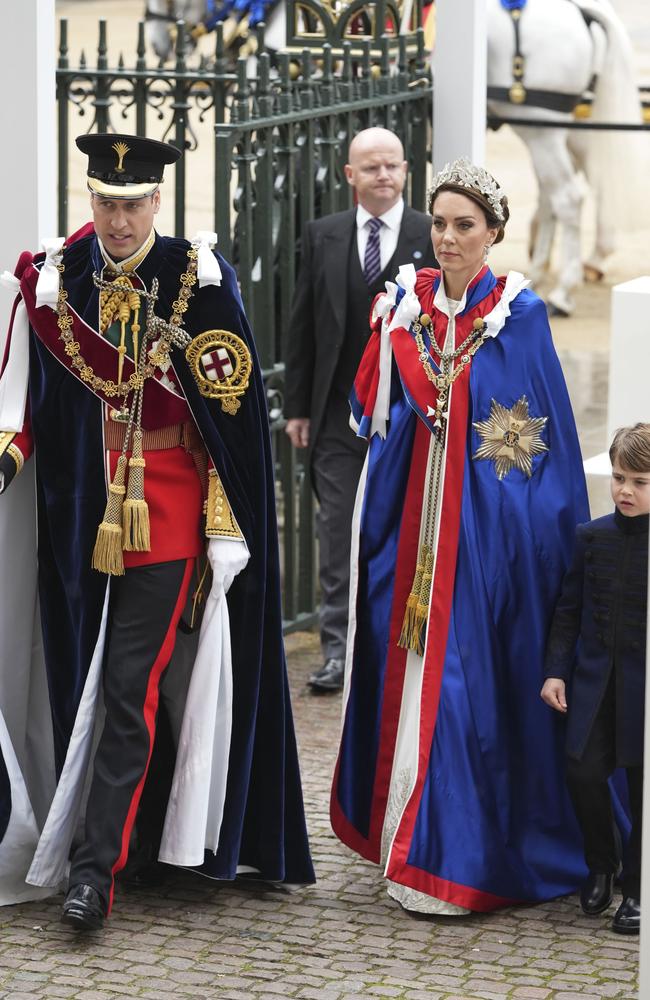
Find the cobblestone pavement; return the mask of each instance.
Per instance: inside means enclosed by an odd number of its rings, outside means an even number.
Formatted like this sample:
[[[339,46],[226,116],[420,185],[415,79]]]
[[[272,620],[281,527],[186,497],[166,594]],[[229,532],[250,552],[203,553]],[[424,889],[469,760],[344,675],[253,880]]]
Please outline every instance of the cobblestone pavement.
[[[464,918],[413,918],[387,897],[377,868],[357,858],[335,840],[328,823],[328,797],[339,723],[339,696],[311,697],[303,683],[318,661],[317,639],[303,632],[287,639],[307,813],[318,880],[316,886],[290,893],[249,885],[219,885],[188,874],[176,875],[163,890],[117,893],[114,911],[103,932],[81,935],[59,924],[61,897],[0,909],[0,997],[4,1000],[72,998],[79,1000],[202,998],[241,1000],[285,997],[312,1000],[351,1000],[358,997],[393,997],[408,1000],[450,1000],[518,998],[522,1000],[632,998],[636,995],[638,942],[611,934],[607,915],[592,919],[581,916],[576,897]]]

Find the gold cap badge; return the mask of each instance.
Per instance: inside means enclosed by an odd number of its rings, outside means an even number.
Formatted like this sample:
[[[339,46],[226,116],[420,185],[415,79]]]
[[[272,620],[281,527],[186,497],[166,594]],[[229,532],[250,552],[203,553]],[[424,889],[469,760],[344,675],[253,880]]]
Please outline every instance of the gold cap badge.
[[[116,142],[111,147],[117,155],[118,161],[115,169],[117,173],[124,173],[123,161],[126,153],[130,151],[130,147],[124,142]]]

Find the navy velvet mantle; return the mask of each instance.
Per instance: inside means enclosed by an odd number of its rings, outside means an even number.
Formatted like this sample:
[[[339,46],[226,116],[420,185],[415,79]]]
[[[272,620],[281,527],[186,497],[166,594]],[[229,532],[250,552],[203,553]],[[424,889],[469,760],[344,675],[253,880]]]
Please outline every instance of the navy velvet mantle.
[[[201,397],[182,350],[174,349],[171,361],[252,554],[247,567],[235,580],[228,595],[234,679],[233,727],[226,802],[218,853],[206,855],[205,873],[220,878],[233,878],[239,863],[256,868],[265,879],[309,884],[314,878],[307,842],[295,740],[282,642],[279,571],[272,463],[264,389],[256,354],[232,267],[217,254],[223,275],[222,285],[196,289],[184,318],[190,335],[213,329],[229,329],[247,342],[254,359],[253,377],[236,416],[224,414],[219,402]],[[91,569],[91,553],[106,501],[101,402],[58,362],[37,336],[31,337],[30,398],[37,468],[40,592],[45,650],[52,705],[58,769],[62,765],[100,624],[107,577]],[[71,305],[91,327],[97,327],[98,295],[91,274],[102,266],[94,233],[74,241],[64,252],[65,284]],[[186,266],[187,241],[156,236],[155,245],[136,271],[149,289],[154,276],[161,282],[156,312],[168,320]]]

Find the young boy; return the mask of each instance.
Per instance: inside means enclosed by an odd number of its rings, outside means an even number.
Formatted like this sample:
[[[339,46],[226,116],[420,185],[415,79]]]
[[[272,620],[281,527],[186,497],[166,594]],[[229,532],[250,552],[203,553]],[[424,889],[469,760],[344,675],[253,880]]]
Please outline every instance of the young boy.
[[[611,490],[615,512],[577,527],[574,558],[565,578],[549,636],[541,697],[552,708],[567,715],[567,781],[582,833],[589,875],[579,895],[583,911],[591,915],[603,912],[611,904],[614,880],[621,864],[619,838],[615,826],[608,779],[616,767],[626,768],[633,828],[624,857],[622,880],[623,900],[613,919],[612,929],[618,933],[638,934],[640,925],[640,888],[648,557],[648,527],[650,507],[650,423],[617,430],[609,452],[612,465]]]

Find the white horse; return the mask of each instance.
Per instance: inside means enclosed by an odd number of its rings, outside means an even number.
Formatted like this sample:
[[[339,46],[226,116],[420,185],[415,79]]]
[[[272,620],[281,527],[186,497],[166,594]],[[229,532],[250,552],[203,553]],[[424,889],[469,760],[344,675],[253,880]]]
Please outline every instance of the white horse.
[[[161,60],[166,61],[172,54],[175,42],[176,32],[176,22],[180,20],[185,22],[187,29],[190,48],[194,47],[195,41],[192,32],[202,21],[206,11],[206,5],[205,0],[147,0],[145,11],[145,31],[147,42]]]
[[[608,0],[527,0],[515,21],[499,0],[488,0],[488,79],[489,109],[499,116],[543,120],[574,120],[571,105],[590,89],[595,78],[592,112],[594,122],[642,122],[638,89],[633,76],[631,48],[625,30]],[[581,171],[593,188],[597,207],[596,242],[585,268],[594,276],[602,276],[603,261],[613,250],[615,225],[621,223],[621,206],[617,191],[633,202],[638,185],[632,180],[640,165],[639,136],[618,132],[577,131],[562,128],[513,126],[529,150],[539,186],[539,205],[533,229],[531,278],[537,283],[547,271],[556,224],[563,230],[558,281],[546,299],[552,312],[567,315],[575,308],[571,293],[584,277],[580,243],[580,218],[584,192]],[[564,111],[562,95],[575,95]]]

